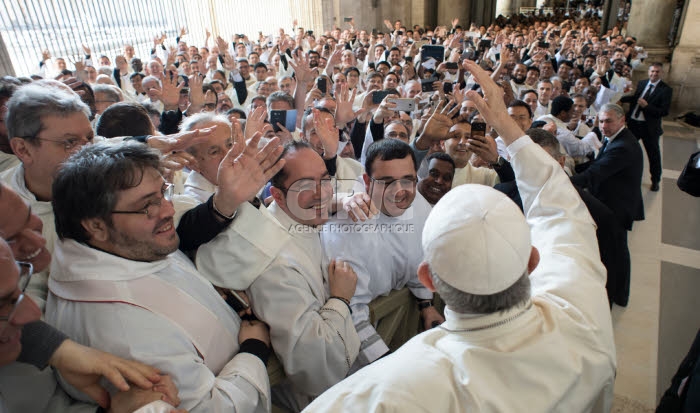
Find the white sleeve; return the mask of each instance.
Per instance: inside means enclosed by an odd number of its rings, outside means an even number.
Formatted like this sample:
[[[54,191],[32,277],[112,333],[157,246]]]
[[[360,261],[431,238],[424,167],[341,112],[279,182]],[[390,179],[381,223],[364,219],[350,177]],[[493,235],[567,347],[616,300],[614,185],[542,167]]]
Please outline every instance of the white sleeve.
[[[606,270],[600,259],[594,223],[585,205],[559,164],[540,147],[527,138],[522,137],[509,147],[513,167],[528,223],[531,228],[532,245],[539,250],[540,261],[537,267],[530,275],[533,296],[545,294],[562,298],[567,303],[565,311],[573,318],[600,330],[601,340],[608,343],[610,348],[614,349],[611,320],[605,288]]]
[[[287,230],[281,227],[263,206],[259,210],[246,202],[239,207],[238,212],[232,223],[228,227],[209,242],[202,245],[198,248],[195,261],[197,268],[201,274],[216,286],[237,290],[246,290],[255,279],[276,257],[289,238]]]
[[[557,132],[556,136],[559,141],[569,156],[574,157],[584,156],[594,151],[595,147],[585,141],[577,139],[572,132],[568,130],[563,130],[563,128],[557,128]]]

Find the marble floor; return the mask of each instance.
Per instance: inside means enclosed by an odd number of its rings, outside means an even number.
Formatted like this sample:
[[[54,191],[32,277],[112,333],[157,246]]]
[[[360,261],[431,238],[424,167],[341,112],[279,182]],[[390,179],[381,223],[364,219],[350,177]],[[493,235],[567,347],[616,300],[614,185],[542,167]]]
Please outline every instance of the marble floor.
[[[644,221],[635,223],[633,230],[628,236],[632,265],[631,290],[629,304],[626,308],[615,306],[612,312],[617,352],[618,368],[615,386],[616,399],[613,412],[652,411],[686,353],[700,325],[700,312],[694,309],[700,287],[700,199],[681,192],[675,182],[692,152],[700,151],[700,130],[675,121],[664,122],[665,135],[662,139],[663,165],[663,178],[660,192],[651,192],[647,160],[645,155],[645,171],[642,187],[646,217]]]

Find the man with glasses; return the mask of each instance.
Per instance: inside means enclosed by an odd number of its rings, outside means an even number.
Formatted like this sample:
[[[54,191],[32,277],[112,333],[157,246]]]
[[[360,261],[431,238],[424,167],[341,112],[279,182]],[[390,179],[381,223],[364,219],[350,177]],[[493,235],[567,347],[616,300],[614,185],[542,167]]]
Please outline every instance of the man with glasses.
[[[258,321],[242,321],[178,249],[179,240],[174,221],[175,209],[170,201],[171,187],[161,176],[160,153],[136,143],[117,146],[101,144],[88,146],[64,163],[54,182],[53,199],[57,233],[62,240],[56,244],[55,257],[51,270],[50,291],[46,313],[48,321],[78,341],[121,356],[147,362],[173,377],[179,388],[183,408],[193,412],[223,411],[256,412],[269,410],[269,384],[265,365],[269,351],[269,334],[266,326]],[[231,202],[219,203],[221,198],[213,197],[213,209],[224,218],[231,220],[238,206],[254,195],[264,181],[279,170],[273,157],[255,169],[259,134],[247,144],[239,140],[222,160],[219,170],[220,185],[230,187]],[[271,155],[279,153],[273,145],[265,148]]]
[[[50,256],[43,246],[45,241],[41,235],[41,221],[31,211],[23,200],[9,188],[0,184],[0,273],[0,410],[42,412],[65,411],[70,403],[70,411],[94,412],[96,407],[71,400],[57,384],[52,370],[45,367],[51,366],[57,369],[65,380],[104,407],[111,397],[98,383],[103,376],[109,379],[115,387],[123,392],[127,390],[125,379],[149,392],[136,390],[113,396],[110,404],[115,408],[124,408],[131,405],[133,410],[144,404],[158,400],[148,407],[156,407],[164,393],[168,398],[167,411],[179,403],[176,389],[169,378],[159,376],[157,370],[137,362],[124,360],[107,353],[87,348],[68,339],[66,335],[39,320],[41,313],[34,301],[24,294],[34,270],[42,271],[49,264]],[[36,251],[30,262],[15,261],[15,257],[27,251]]]
[[[7,103],[8,109],[6,123],[12,149],[22,163],[0,174],[0,180],[12,188],[31,208],[38,216],[43,224],[43,236],[46,241],[46,250],[52,251],[56,236],[54,227],[53,210],[51,204],[51,189],[54,175],[64,161],[74,152],[84,145],[93,142],[94,134],[90,122],[90,109],[83,103],[78,95],[55,87],[31,84],[19,88]],[[27,291],[36,301],[40,308],[44,308],[46,296],[47,271],[41,271],[33,277]],[[21,260],[34,259],[33,250],[16,257]]]
[[[417,299],[426,330],[444,320],[432,305],[432,294],[417,279],[417,268],[422,258],[420,239],[424,223],[431,209],[430,205],[416,190],[417,178],[414,152],[408,144],[396,139],[383,139],[373,144],[368,148],[363,178],[366,192],[382,213],[360,225],[354,225],[349,220],[337,219],[328,223],[321,234],[326,256],[338,258],[348,262],[357,274],[358,284],[354,295],[350,301],[353,319],[359,335],[363,337],[360,353],[353,367],[353,371],[371,363],[390,350],[370,323],[369,304],[373,299],[407,286]]]
[[[300,411],[314,398],[345,377],[357,355],[360,341],[352,321],[349,304],[354,292],[357,276],[347,264],[339,260],[327,260],[323,254],[319,232],[320,226],[328,220],[334,196],[334,182],[321,157],[309,143],[293,141],[286,145],[282,157],[286,166],[271,179],[271,193],[274,200],[268,209],[279,225],[287,231],[283,239],[276,241],[284,244],[277,256],[254,281],[248,290],[253,311],[258,318],[270,326],[272,346],[286,373],[285,381],[273,389],[273,402],[293,411]]]

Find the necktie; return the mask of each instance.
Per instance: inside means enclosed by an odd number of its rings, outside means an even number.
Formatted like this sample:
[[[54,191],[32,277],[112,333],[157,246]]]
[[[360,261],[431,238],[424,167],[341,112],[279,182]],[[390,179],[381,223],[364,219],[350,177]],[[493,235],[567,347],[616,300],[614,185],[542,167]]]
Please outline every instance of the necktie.
[[[608,137],[605,137],[603,141],[603,144],[599,152],[600,153],[602,154],[605,150],[609,142],[610,141]]]
[[[643,97],[643,98],[647,102],[653,90],[654,86],[653,84],[649,84],[649,86]],[[640,116],[641,112],[641,106],[637,105],[637,108],[634,114],[634,117],[637,118]]]

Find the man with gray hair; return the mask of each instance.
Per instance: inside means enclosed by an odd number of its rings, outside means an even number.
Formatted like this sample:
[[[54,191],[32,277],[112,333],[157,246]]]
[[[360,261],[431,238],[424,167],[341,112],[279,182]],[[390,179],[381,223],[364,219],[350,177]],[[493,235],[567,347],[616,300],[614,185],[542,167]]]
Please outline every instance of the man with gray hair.
[[[480,411],[581,412],[607,412],[611,409],[616,363],[611,319],[604,288],[606,271],[599,258],[593,221],[562,168],[524,133],[508,115],[502,97],[502,90],[475,62],[465,61],[466,68],[474,75],[484,92],[485,99],[472,90],[468,92],[488,124],[493,125],[507,145],[523,200],[525,217],[506,196],[491,188],[480,185],[464,185],[454,188],[435,205],[426,222],[422,236],[423,260],[418,269],[419,280],[429,289],[438,291],[446,304],[445,323],[415,337],[394,353],[357,372],[316,399],[306,411],[366,412],[380,407],[395,411],[425,411],[448,412]],[[427,123],[424,133],[445,135],[448,131],[442,114],[435,114]],[[493,389],[509,389],[506,394]]]
[[[162,85],[161,80],[151,75],[143,78],[141,83],[143,91],[147,95],[140,99],[140,103],[145,103],[147,102],[153,105],[162,113],[164,108],[164,104],[161,100],[162,92]]]
[[[599,128],[604,136],[603,144],[595,160],[576,168],[578,173],[572,177],[572,182],[585,189],[611,209],[619,221],[627,230],[631,230],[633,221],[644,220],[644,210],[641,192],[641,184],[643,169],[643,157],[640,145],[630,130],[625,127],[625,115],[623,109],[615,104],[604,104],[598,114]]]
[[[40,218],[43,224],[42,234],[46,240],[46,247],[51,253],[56,238],[53,211],[51,200],[53,178],[63,162],[74,152],[93,141],[94,135],[89,119],[90,110],[75,93],[52,86],[29,84],[18,89],[7,103],[7,113],[6,122],[11,148],[22,163],[0,174],[0,180],[11,188],[31,206],[31,210]],[[48,271],[42,271],[32,277],[27,291],[43,311],[47,293]],[[31,259],[38,251],[26,251],[24,256],[17,256],[18,260],[25,261]]]
[[[95,104],[96,110],[95,115],[101,115],[107,108],[115,103],[121,102],[124,100],[124,96],[121,90],[115,86],[109,85],[98,84],[93,86],[93,91],[95,95]]]

